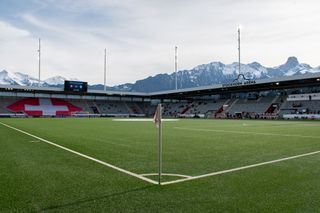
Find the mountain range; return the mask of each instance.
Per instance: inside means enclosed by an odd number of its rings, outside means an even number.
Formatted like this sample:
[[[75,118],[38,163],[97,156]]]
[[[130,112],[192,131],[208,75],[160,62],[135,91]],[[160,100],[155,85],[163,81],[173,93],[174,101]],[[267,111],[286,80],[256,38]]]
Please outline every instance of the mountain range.
[[[0,84],[7,85],[12,85],[31,86],[38,86],[39,84],[39,83],[38,79],[29,75],[21,73],[22,72],[16,72],[12,73],[5,70],[1,71],[0,72]],[[55,76],[39,82],[41,86],[53,86],[55,87],[63,85],[65,80],[69,80],[68,79],[60,76]]]
[[[235,62],[231,64],[224,64],[220,62],[213,62],[197,66],[190,70],[182,70],[177,72],[178,78],[178,89],[189,88],[218,84],[229,83],[238,77],[239,69],[239,64]],[[241,72],[246,78],[254,80],[269,78],[273,78],[285,76],[303,75],[303,74],[320,72],[320,67],[312,67],[309,65],[304,63],[300,63],[296,57],[289,57],[285,63],[279,66],[273,67],[266,67],[257,62],[246,64],[241,64]],[[166,73],[148,77],[144,79],[136,81],[135,83],[128,83],[106,88],[108,90],[117,91],[150,92],[170,90],[175,88],[175,73],[171,73],[169,74]],[[11,85],[34,86],[38,86],[38,80],[34,77],[18,72],[12,73],[5,70],[0,71],[0,84]],[[40,82],[41,86],[52,87],[62,87],[65,80],[77,80],[75,79],[70,79],[60,76],[56,76],[47,79]],[[89,89],[93,89],[102,90],[104,85],[98,84],[94,85],[89,85]]]

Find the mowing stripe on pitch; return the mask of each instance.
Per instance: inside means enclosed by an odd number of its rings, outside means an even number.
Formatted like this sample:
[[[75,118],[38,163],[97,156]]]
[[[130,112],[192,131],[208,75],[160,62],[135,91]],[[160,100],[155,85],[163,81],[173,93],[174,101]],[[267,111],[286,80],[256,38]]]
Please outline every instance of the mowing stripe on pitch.
[[[226,133],[243,134],[249,134],[258,135],[273,136],[290,137],[308,138],[316,139],[320,139],[320,136],[313,136],[303,135],[287,134],[269,133],[254,132],[246,131],[240,131],[224,130],[206,129],[189,128],[185,127],[174,127],[175,129],[182,130],[196,131],[207,132],[217,132]]]
[[[172,181],[164,182],[160,184],[162,185],[166,185],[193,180],[207,177],[219,175],[238,171],[252,168],[280,162],[294,159],[312,155],[319,154],[320,152],[320,151],[315,151],[313,152],[308,153],[292,156],[288,157],[270,161],[244,166],[226,170],[215,172],[197,176],[195,176],[183,179]]]
[[[140,175],[126,170],[113,165],[102,161],[97,159],[81,153],[65,147],[54,143],[45,139],[42,138],[29,133],[19,129],[11,126],[4,123],[0,122],[2,125],[12,129],[29,136],[37,139],[44,142],[62,149],[77,155],[82,157],[93,161],[108,167],[126,174],[137,178],[153,184],[157,184],[159,183],[148,178],[144,177]]]
[[[27,141],[30,143],[39,143],[41,141],[37,140],[33,140],[35,141]]]

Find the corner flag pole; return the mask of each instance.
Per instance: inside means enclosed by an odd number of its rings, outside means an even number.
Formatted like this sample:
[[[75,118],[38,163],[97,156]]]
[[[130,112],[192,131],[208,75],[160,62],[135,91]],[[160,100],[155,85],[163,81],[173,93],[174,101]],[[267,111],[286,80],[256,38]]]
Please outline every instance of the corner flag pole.
[[[161,104],[158,104],[158,112],[159,120],[158,137],[158,164],[159,168],[158,175],[158,182],[160,186],[161,184],[162,167],[162,108]]]
[[[156,111],[153,118],[153,121],[158,129],[158,184],[161,185],[162,166],[162,107],[161,103],[159,103],[156,109]]]

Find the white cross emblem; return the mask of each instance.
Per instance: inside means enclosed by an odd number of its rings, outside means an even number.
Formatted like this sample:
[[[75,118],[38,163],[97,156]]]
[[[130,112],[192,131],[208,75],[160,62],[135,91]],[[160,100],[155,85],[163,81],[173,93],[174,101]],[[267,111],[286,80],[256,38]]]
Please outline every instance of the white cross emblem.
[[[56,116],[56,112],[59,111],[64,111],[68,112],[69,110],[69,108],[65,105],[56,106],[58,105],[52,105],[51,99],[43,99],[39,98],[39,105],[35,106],[36,105],[31,105],[25,104],[25,111],[42,111],[43,115],[46,116]]]

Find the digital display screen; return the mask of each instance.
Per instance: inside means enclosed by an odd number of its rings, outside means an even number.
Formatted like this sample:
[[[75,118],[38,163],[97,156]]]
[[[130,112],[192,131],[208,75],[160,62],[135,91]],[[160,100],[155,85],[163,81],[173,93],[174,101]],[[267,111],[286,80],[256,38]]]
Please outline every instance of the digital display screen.
[[[65,81],[64,86],[64,91],[71,92],[77,92],[82,93],[87,92],[88,86],[87,82],[73,81]]]

